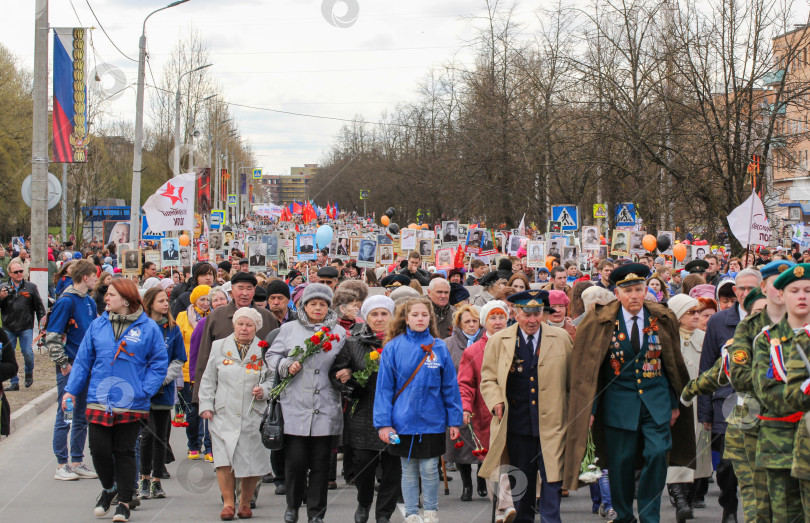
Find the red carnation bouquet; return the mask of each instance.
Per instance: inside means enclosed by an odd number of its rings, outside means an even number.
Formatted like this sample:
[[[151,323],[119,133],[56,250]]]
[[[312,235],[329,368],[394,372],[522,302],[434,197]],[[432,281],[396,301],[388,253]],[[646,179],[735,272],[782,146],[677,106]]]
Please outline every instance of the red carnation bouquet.
[[[297,346],[289,353],[288,357],[294,358],[298,357],[298,362],[303,366],[308,359],[319,352],[328,352],[333,349],[332,341],[339,341],[339,336],[331,333],[329,328],[324,326],[317,332],[305,341],[305,347]],[[295,376],[289,375],[284,378],[270,391],[270,398],[277,398],[284,391]]]
[[[475,448],[472,452],[473,455],[482,461],[484,460],[489,450],[483,446],[482,443],[475,433],[472,426],[471,421],[468,426],[474,442]]]

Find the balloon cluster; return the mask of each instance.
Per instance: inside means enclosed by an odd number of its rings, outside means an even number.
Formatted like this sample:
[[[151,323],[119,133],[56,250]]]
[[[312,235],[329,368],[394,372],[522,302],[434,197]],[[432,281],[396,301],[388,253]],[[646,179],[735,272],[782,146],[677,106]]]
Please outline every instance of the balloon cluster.
[[[383,226],[387,227],[390,234],[394,235],[398,233],[400,228],[396,223],[390,222],[395,213],[395,209],[393,207],[389,207],[381,218],[380,221]]]

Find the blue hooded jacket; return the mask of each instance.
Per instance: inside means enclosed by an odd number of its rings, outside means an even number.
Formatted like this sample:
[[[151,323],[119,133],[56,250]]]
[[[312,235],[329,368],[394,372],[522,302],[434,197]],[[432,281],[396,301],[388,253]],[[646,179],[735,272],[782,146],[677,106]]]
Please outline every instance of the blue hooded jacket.
[[[463,413],[456,372],[451,357],[444,341],[432,337],[428,331],[414,332],[409,328],[404,333],[387,342],[382,352],[374,402],[373,417],[374,426],[378,429],[391,425],[398,434],[415,435],[444,433],[447,427],[461,426]],[[400,390],[424,357],[424,352],[420,346],[432,344],[433,357],[428,358],[416,375],[392,405],[394,395]]]
[[[108,412],[139,411],[150,411],[150,398],[156,394],[163,383],[167,373],[169,359],[163,334],[156,323],[143,312],[116,340],[107,311],[91,324],[80,346],[65,389],[69,394],[76,395],[87,389],[87,404],[102,404]],[[119,353],[121,340],[127,342]]]
[[[49,313],[46,332],[65,335],[64,353],[71,362],[76,358],[78,349],[84,338],[86,332],[92,323],[97,317],[97,304],[89,294],[82,295],[69,286],[62,295],[55,302]]]
[[[156,405],[173,406],[175,386],[174,379],[182,373],[182,363],[177,369],[171,362],[186,362],[187,359],[183,337],[182,333],[177,325],[170,327],[167,323],[163,325],[159,325],[165,344],[166,354],[170,363],[169,370],[173,375],[164,378],[163,385],[156,395],[151,398],[151,404]]]

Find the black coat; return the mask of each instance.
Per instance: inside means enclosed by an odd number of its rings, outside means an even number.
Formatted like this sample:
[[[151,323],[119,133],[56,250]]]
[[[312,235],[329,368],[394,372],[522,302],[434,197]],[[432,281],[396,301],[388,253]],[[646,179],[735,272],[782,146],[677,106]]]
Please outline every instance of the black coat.
[[[353,387],[353,393],[348,399],[344,415],[344,442],[347,438],[353,448],[373,450],[377,451],[385,449],[386,445],[379,438],[378,433],[373,424],[373,408],[376,389],[377,373],[373,373],[364,387],[360,386],[352,377],[347,383],[349,389]],[[352,331],[346,343],[334,362],[332,375],[343,369],[358,371],[366,368],[365,355],[382,346],[382,341],[375,336],[365,324],[356,324]],[[353,414],[351,412],[355,398],[358,402]]]
[[[702,349],[699,371],[702,373],[711,368],[720,356],[721,352],[727,341],[733,338],[737,326],[741,320],[737,304],[715,314],[708,321]],[[727,425],[723,411],[723,406],[726,400],[734,391],[731,385],[725,385],[717,389],[711,396],[705,395],[698,396],[698,422],[712,423],[712,433],[717,434],[725,433]]]
[[[0,351],[0,435],[9,435],[10,431],[10,406],[3,390],[2,382],[16,376],[18,371],[18,364],[16,360],[15,349],[11,344],[4,330],[0,328],[0,344],[2,344]]]
[[[99,316],[103,314],[106,310],[106,304],[104,299],[108,289],[108,286],[101,286],[92,296],[97,306],[97,311]]]

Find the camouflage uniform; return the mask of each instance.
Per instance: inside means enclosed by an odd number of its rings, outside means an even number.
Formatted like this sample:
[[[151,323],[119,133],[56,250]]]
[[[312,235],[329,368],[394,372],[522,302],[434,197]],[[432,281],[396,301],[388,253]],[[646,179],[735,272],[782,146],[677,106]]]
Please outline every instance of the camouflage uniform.
[[[767,476],[764,469],[756,466],[756,457],[757,441],[759,436],[758,401],[755,395],[751,374],[752,364],[752,346],[755,338],[771,321],[766,308],[759,313],[746,317],[738,325],[731,345],[727,347],[730,381],[737,394],[737,404],[732,415],[735,419],[733,423],[729,421],[726,437],[726,458],[731,460],[738,480],[745,522],[771,521],[771,510],[767,484]]]
[[[776,368],[780,365],[778,361],[772,362],[771,351],[778,353],[780,349],[784,360],[789,359],[796,336],[785,317],[777,325],[767,328],[755,338],[753,349],[752,376],[755,394],[761,405],[759,438],[757,442],[756,465],[766,469],[768,489],[773,517],[773,521],[784,521],[788,522],[801,521],[802,515],[802,506],[798,480],[790,475],[793,462],[794,441],[796,434],[795,410],[791,410],[784,399],[785,382],[781,379]],[[810,340],[803,332],[797,336],[803,338],[802,345],[810,345]]]
[[[787,383],[784,389],[784,397],[790,408],[805,412],[802,421],[798,424],[794,446],[793,465],[791,471],[792,476],[799,480],[802,501],[805,517],[805,522],[810,522],[810,412],[810,388],[804,383],[810,376],[808,370],[798,351],[794,350],[786,363],[787,375]],[[806,353],[810,355],[810,343],[804,343],[808,338],[805,332],[796,338]]]

